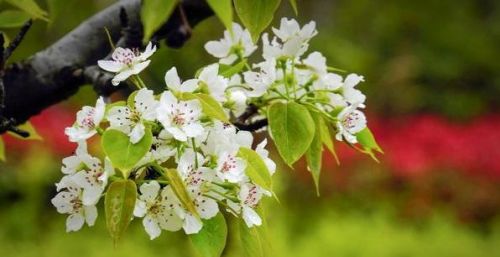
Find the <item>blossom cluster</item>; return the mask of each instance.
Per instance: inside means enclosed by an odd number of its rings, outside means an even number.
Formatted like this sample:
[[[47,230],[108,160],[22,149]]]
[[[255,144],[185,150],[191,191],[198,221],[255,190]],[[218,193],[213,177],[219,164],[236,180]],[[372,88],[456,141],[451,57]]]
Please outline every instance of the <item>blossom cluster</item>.
[[[353,144],[357,143],[356,134],[366,127],[366,118],[360,109],[365,107],[365,97],[355,86],[363,80],[362,76],[351,74],[344,78],[326,65],[326,59],[320,52],[312,52],[305,57],[310,41],[317,33],[314,21],[300,27],[296,20],[283,18],[279,28],[273,28],[274,37],[270,40],[267,33],[262,36],[262,62],[250,65],[247,58],[257,49],[251,38],[249,31],[234,23],[231,32],[225,30],[223,39],[208,42],[205,47],[208,53],[218,58],[219,62],[203,67],[193,79],[181,80],[174,66],[165,73],[166,90],[158,94],[147,88],[138,75],[151,62],[147,59],[157,50],[150,42],[143,53],[133,49],[116,48],[110,60],[102,60],[97,63],[104,70],[115,73],[112,83],[116,85],[129,82],[138,88],[127,100],[106,104],[103,98],[99,98],[95,106],[85,106],[77,113],[76,122],[65,131],[70,141],[79,144],[75,154],[64,159],[62,170],[64,176],[57,185],[58,194],[51,200],[58,212],[70,215],[67,219],[67,231],[77,231],[86,223],[92,227],[97,217],[96,205],[106,192],[109,182],[122,179],[134,181],[138,188],[133,216],[141,218],[146,231],[152,239],[160,235],[162,230],[175,231],[182,229],[188,234],[198,233],[202,228],[204,219],[210,219],[222,211],[241,217],[248,227],[261,225],[262,219],[256,210],[263,196],[272,196],[271,187],[251,174],[250,169],[261,173],[259,177],[271,177],[277,168],[266,149],[267,139],[255,144],[252,132],[237,129],[234,123],[250,108],[256,108],[256,112],[248,117],[246,123],[266,117],[266,110],[271,103],[295,101],[321,114],[334,128],[338,140]],[[87,140],[101,134],[105,155],[102,160],[87,152]],[[173,169],[188,196],[188,204],[179,190],[179,185],[165,174]],[[135,155],[125,161],[119,156],[140,151],[143,147],[147,149],[139,156]],[[118,134],[114,142],[106,142],[106,134]],[[126,145],[128,149],[114,148],[114,144]],[[252,153],[251,157],[242,153],[243,149]],[[119,152],[118,156],[108,149]],[[119,141],[123,136],[127,142]]]

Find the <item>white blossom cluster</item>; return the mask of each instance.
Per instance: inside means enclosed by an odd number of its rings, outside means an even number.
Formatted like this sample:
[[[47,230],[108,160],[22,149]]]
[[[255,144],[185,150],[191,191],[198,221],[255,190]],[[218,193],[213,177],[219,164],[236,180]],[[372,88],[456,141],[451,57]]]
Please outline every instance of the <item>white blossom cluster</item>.
[[[94,107],[86,106],[76,114],[76,122],[65,131],[71,142],[79,143],[75,155],[64,158],[62,170],[64,176],[57,185],[58,194],[51,200],[58,212],[69,215],[66,225],[68,231],[77,231],[86,223],[92,227],[97,217],[96,205],[105,192],[109,181],[121,178],[114,167],[111,156],[104,156],[103,161],[87,152],[87,140],[108,130],[117,130],[128,136],[131,144],[139,144],[148,133],[152,133],[152,143],[148,152],[126,173],[138,186],[138,196],[133,214],[137,218],[141,218],[146,231],[152,239],[158,237],[162,230],[175,231],[182,229],[188,234],[197,233],[202,229],[204,219],[210,219],[222,210],[242,218],[249,227],[261,225],[262,221],[255,209],[264,195],[271,196],[270,192],[251,179],[246,172],[249,163],[238,154],[241,148],[253,149],[265,164],[271,176],[277,168],[266,149],[267,139],[255,144],[252,132],[239,130],[229,122],[224,122],[206,110],[201,99],[184,96],[202,94],[217,102],[224,114],[233,121],[252,105],[259,109],[254,119],[265,116],[265,108],[272,102],[293,99],[320,112],[335,126],[337,139],[352,144],[357,143],[355,134],[366,127],[366,118],[359,108],[364,108],[365,96],[355,87],[364,77],[352,73],[344,78],[327,66],[325,57],[320,52],[312,52],[304,58],[311,38],[317,34],[314,21],[301,28],[295,20],[283,18],[279,28],[273,28],[274,36],[271,41],[266,33],[262,38],[262,62],[250,65],[247,59],[257,49],[248,31],[237,24],[233,24],[232,33],[227,30],[221,40],[208,42],[205,46],[208,53],[220,59],[218,63],[203,67],[196,77],[188,80],[180,80],[175,66],[165,73],[166,90],[157,95],[147,88],[137,75],[149,65],[149,58],[157,49],[149,43],[143,53],[129,49],[116,48],[110,60],[102,60],[97,63],[104,70],[115,73],[113,84],[117,85],[125,81],[134,83],[139,89],[132,94],[126,103],[105,104],[100,97]],[[197,213],[193,213],[186,208],[164,174],[162,168],[175,169],[181,178]],[[228,72],[232,67],[235,72]]]

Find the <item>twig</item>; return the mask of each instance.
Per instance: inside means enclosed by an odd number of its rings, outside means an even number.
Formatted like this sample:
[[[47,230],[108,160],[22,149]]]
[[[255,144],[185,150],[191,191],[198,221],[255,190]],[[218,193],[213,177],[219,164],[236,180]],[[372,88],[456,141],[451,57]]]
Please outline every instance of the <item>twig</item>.
[[[23,39],[25,35],[31,27],[32,25],[32,20],[30,19],[22,26],[19,32],[16,36],[10,43],[8,47],[6,48],[3,56],[3,60],[5,61],[10,57],[13,52],[19,45]]]

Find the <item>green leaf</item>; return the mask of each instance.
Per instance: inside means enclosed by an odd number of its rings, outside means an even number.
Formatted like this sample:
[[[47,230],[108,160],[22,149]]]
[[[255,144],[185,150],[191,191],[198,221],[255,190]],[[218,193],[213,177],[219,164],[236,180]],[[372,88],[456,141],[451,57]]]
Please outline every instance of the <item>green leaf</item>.
[[[3,28],[12,28],[21,27],[24,23],[30,19],[30,15],[25,12],[16,10],[7,10],[0,13],[0,27]]]
[[[0,161],[6,161],[5,149],[5,145],[3,140],[0,136]]]
[[[212,118],[214,118],[224,122],[229,122],[229,120],[227,116],[219,102],[207,94],[199,93],[194,94],[190,93],[182,93],[181,97],[179,97],[183,100],[189,100],[196,99],[200,101],[204,114]]]
[[[173,191],[184,207],[194,215],[194,216],[199,218],[199,215],[193,202],[181,177],[176,169],[167,169],[165,173],[168,179],[169,183],[169,184],[172,188]]]
[[[247,162],[247,166],[245,172],[247,176],[251,179],[251,181],[267,190],[272,191],[272,179],[269,171],[265,163],[262,159],[258,153],[251,149],[244,147],[240,147],[239,151],[237,156],[243,159]]]
[[[32,18],[46,20],[44,21],[49,21],[47,17],[47,12],[40,8],[37,3],[33,0],[6,0],[6,2],[10,3],[10,4],[15,6],[29,14]]]
[[[243,251],[247,257],[264,257],[266,256],[264,243],[264,239],[261,234],[258,228],[254,226],[254,227],[249,228],[243,220],[239,218],[239,231],[240,239],[243,249]]]
[[[245,68],[247,62],[246,60],[242,60],[236,64],[232,65],[219,64],[219,75],[226,77],[226,78],[230,78],[235,74],[241,71]]]
[[[226,28],[230,31],[232,31],[232,22],[233,18],[232,7],[232,1],[230,0],[207,0],[207,2],[216,15],[222,22]]]
[[[316,190],[317,195],[319,196],[319,180],[321,171],[322,163],[322,150],[323,150],[321,134],[321,123],[320,125],[322,119],[320,115],[315,113],[311,113],[313,119],[317,121],[316,126],[316,130],[315,135],[313,139],[309,148],[306,153],[306,158],[308,169],[311,174],[313,178]]]
[[[366,128],[356,134],[356,139],[357,137],[358,142],[363,148],[362,152],[363,152],[371,156],[374,160],[378,162],[378,160],[375,155],[374,151],[376,151],[383,154],[384,153],[383,151],[377,143],[372,133],[368,127],[366,127]]]
[[[165,23],[172,12],[178,1],[176,0],[142,0],[141,15],[142,23],[144,27],[144,40],[147,42],[151,37],[156,30],[164,23]]]
[[[135,144],[131,143],[128,135],[118,130],[113,129],[109,129],[105,131],[102,137],[101,142],[104,151],[111,161],[113,166],[121,170],[125,178],[128,177],[131,168],[135,166],[151,148],[152,140],[152,134],[150,129],[146,127],[144,136],[140,141]]]
[[[24,138],[14,133],[10,132],[8,132],[9,134],[10,135],[16,138],[24,140],[36,140],[43,141],[43,139],[38,133],[32,124],[29,121],[16,127],[18,128],[29,133],[30,134],[29,137]]]
[[[297,4],[296,0],[289,0],[289,2],[292,7],[294,11],[295,15],[298,15],[298,11]]]
[[[317,115],[317,117],[313,116],[313,120],[317,120],[316,126],[320,127],[319,128],[320,137],[322,142],[334,157],[337,163],[338,164],[339,164],[339,160],[337,155],[335,151],[334,144],[330,133],[330,129],[327,123],[324,118],[320,115]]]
[[[219,212],[216,216],[208,220],[204,220],[203,227],[199,233],[195,234],[189,236],[196,250],[201,256],[206,257],[217,257],[221,256],[226,244],[227,234],[227,227],[226,222],[223,215]]]
[[[290,166],[298,160],[308,149],[314,137],[315,131],[315,123],[306,107],[294,102],[280,103],[275,103],[269,107],[268,112],[269,127],[271,134],[279,153],[285,162]]]
[[[279,5],[281,0],[234,0],[235,9],[240,19],[244,25],[250,32],[252,36],[253,41],[256,42],[264,29],[270,24],[273,19],[274,14],[277,9]]]
[[[69,8],[75,8],[74,4],[78,1],[76,0],[47,0],[48,9],[49,9],[50,22],[52,23],[56,20],[55,19],[60,17],[60,15],[65,13],[65,9],[66,10]]]
[[[137,195],[137,191],[136,184],[130,180],[120,180],[112,182],[109,186],[105,196],[105,210],[106,224],[109,232],[115,243],[122,237],[128,226],[132,218],[134,208]]]

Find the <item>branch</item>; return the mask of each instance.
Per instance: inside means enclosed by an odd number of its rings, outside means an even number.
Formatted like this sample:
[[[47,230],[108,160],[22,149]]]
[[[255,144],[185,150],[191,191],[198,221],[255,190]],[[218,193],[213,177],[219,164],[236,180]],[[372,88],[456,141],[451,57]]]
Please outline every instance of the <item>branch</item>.
[[[15,125],[21,124],[48,107],[66,99],[77,92],[80,86],[91,83],[100,95],[109,95],[120,88],[111,86],[111,74],[103,72],[95,65],[98,61],[110,53],[111,49],[104,28],[108,28],[112,40],[120,46],[129,48],[142,47],[142,24],[140,18],[140,0],[122,0],[98,13],[81,24],[54,44],[23,61],[11,64],[4,69],[3,83],[5,90],[5,106],[0,114],[6,120],[14,121]],[[212,12],[204,0],[184,0],[160,29],[153,36],[152,40],[157,41],[164,39],[170,47],[180,47],[191,35],[191,31],[185,28],[190,28],[202,20],[212,15]],[[15,47],[11,50],[5,49],[5,53],[11,54]],[[0,127],[0,134],[6,131]],[[23,32],[18,41],[22,41]]]

